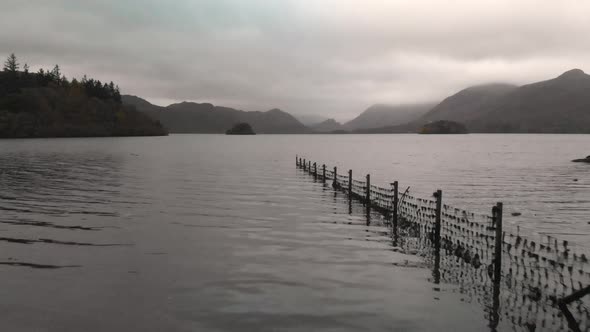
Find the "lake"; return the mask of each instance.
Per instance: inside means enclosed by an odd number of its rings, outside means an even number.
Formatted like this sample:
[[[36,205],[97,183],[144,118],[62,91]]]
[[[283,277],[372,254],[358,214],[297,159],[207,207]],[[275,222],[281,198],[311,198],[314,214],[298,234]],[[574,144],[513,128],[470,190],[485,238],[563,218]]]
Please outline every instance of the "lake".
[[[261,135],[248,137],[216,135],[172,135],[168,137],[0,140],[0,307],[4,331],[372,331],[489,330],[485,307],[455,284],[433,285],[431,272],[419,257],[394,252],[387,228],[377,221],[368,225],[362,205],[353,202],[294,167],[296,154],[352,173],[359,179],[370,173],[373,184],[384,185],[398,179],[401,188],[428,198],[437,188],[444,191],[444,203],[487,214],[498,200],[505,203],[505,222],[526,232],[552,234],[585,248],[590,241],[590,165],[569,162],[589,154],[590,135],[469,135],[447,136],[399,135]],[[512,328],[511,323],[503,320],[500,328]]]

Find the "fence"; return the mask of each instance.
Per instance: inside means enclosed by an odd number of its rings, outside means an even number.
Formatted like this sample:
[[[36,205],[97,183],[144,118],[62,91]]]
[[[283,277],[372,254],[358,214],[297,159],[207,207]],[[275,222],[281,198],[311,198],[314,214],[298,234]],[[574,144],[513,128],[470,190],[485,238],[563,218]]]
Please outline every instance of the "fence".
[[[367,215],[373,210],[384,215],[391,230],[393,245],[406,252],[422,255],[433,268],[433,281],[438,284],[443,281],[460,285],[465,293],[484,305],[490,328],[494,331],[502,319],[524,330],[583,331],[590,331],[590,295],[590,279],[589,264],[585,249],[549,236],[523,234],[520,228],[503,223],[503,203],[498,203],[491,207],[489,215],[470,212],[443,204],[443,193],[440,189],[429,198],[415,197],[409,189],[401,190],[397,181],[391,183],[389,187],[382,187],[372,184],[370,175],[363,176],[363,180],[354,179],[352,169],[340,174],[336,167],[331,168],[296,156],[296,165],[319,181],[330,184],[335,190],[344,192],[352,200],[358,200],[366,206]]]

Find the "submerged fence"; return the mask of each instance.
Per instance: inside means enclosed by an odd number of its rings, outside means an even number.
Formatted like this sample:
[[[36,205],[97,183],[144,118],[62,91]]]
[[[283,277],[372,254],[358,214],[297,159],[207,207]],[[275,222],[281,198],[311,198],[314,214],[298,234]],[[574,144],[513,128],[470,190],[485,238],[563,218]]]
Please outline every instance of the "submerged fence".
[[[521,234],[520,228],[503,223],[503,203],[498,203],[490,208],[490,214],[478,214],[443,204],[443,193],[440,189],[428,198],[418,197],[412,194],[409,187],[403,191],[396,180],[387,187],[382,187],[372,184],[370,174],[363,176],[363,180],[354,179],[352,170],[340,173],[336,167],[331,168],[296,156],[296,165],[319,181],[329,184],[336,190],[346,193],[350,200],[358,200],[366,206],[367,215],[373,210],[382,214],[391,230],[393,245],[406,252],[422,255],[433,268],[433,282],[444,281],[460,285],[462,290],[485,306],[490,326],[494,331],[502,318],[524,330],[590,331],[590,265],[584,249],[549,236]]]

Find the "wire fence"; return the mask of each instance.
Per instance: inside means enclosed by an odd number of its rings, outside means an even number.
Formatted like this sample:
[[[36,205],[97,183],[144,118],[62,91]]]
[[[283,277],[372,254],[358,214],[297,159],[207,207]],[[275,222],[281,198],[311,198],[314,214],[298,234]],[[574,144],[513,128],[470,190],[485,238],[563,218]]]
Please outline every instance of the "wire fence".
[[[435,283],[446,282],[456,284],[473,300],[482,304],[491,328],[495,329],[503,319],[524,331],[546,330],[557,331],[590,331],[590,292],[590,273],[587,248],[549,236],[526,232],[522,228],[502,224],[503,204],[498,203],[490,208],[490,214],[480,214],[443,204],[442,190],[435,192],[432,197],[418,197],[408,188],[401,191],[397,181],[385,187],[371,184],[370,175],[365,175],[361,180],[353,178],[352,170],[340,173],[336,167],[329,167],[296,156],[296,165],[320,181],[331,185],[336,190],[345,192],[350,199],[360,200],[366,207],[368,212],[373,210],[384,215],[391,230],[392,241],[397,250],[423,256],[428,264],[433,267],[433,279]]]

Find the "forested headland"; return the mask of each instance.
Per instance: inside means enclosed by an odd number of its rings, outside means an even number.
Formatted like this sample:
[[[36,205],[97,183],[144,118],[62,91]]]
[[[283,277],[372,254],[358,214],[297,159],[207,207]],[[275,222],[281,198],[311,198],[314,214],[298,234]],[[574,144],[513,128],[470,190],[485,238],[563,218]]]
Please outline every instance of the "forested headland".
[[[85,76],[79,80],[74,78],[69,80],[62,74],[59,65],[50,70],[41,69],[34,73],[30,72],[27,64],[21,66],[16,56],[12,53],[5,62],[3,70],[0,74],[0,138],[71,137],[116,136],[150,136],[167,135],[166,131],[159,122],[136,110],[134,106],[122,104],[119,87],[112,82],[106,83]]]

